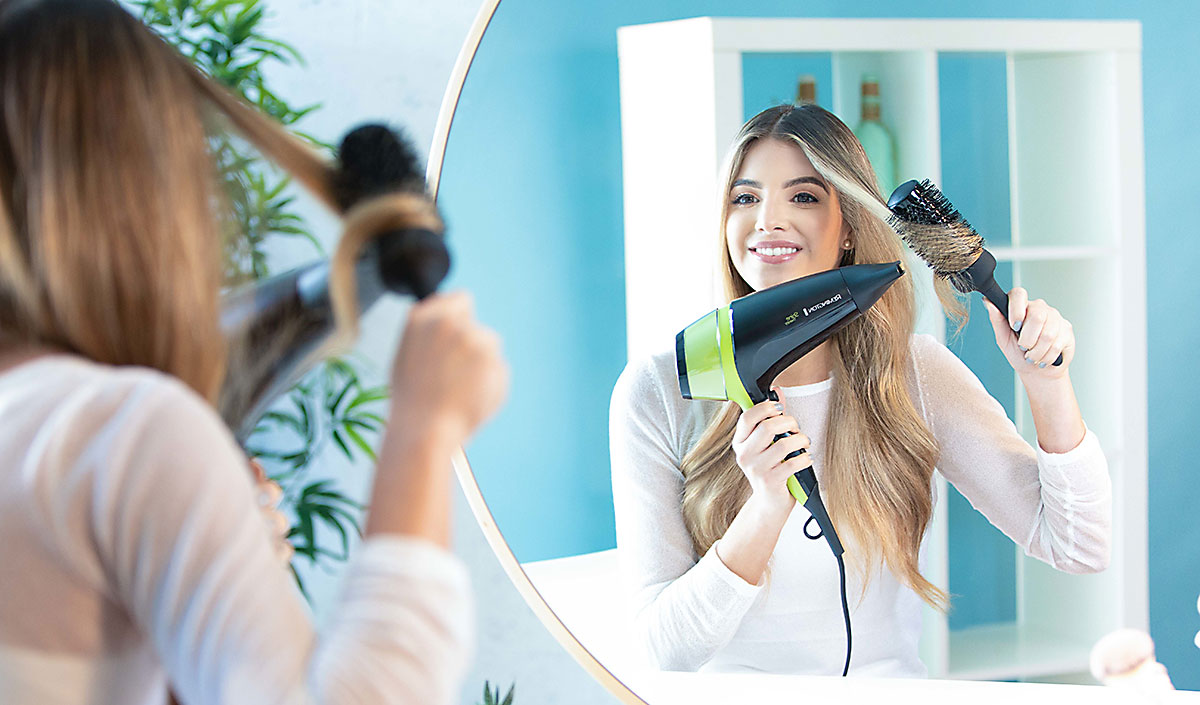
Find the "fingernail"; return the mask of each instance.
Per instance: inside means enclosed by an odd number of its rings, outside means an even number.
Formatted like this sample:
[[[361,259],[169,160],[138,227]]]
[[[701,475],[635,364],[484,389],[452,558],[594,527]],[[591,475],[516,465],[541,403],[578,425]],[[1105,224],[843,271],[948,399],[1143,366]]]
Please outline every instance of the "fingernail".
[[[1046,367],[1046,363],[1044,362],[1040,363],[1039,364],[1039,368],[1044,368]]]
[[[1019,345],[1018,346],[1019,350],[1024,353],[1028,352],[1029,348]]]
[[[1031,359],[1027,357],[1026,356],[1025,361],[1030,364],[1034,364],[1034,361]]]
[[[780,403],[775,403],[775,407],[777,411],[783,412],[784,410],[784,406]]]
[[[1020,331],[1022,327],[1023,321],[1017,321],[1012,325],[1012,329],[1016,332],[1020,332]]]

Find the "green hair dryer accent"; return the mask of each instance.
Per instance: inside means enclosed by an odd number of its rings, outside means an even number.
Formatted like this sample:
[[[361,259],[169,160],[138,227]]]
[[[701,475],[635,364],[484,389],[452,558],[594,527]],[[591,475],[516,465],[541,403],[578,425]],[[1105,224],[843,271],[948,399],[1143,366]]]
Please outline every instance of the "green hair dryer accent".
[[[682,397],[689,399],[732,400],[745,410],[774,396],[770,388],[778,374],[868,310],[905,272],[899,262],[884,264],[851,265],[807,276],[747,295],[707,314],[676,334],[676,352],[678,376]],[[821,499],[815,476],[810,466],[788,478],[788,490],[813,516],[836,556],[844,552]],[[789,459],[805,451],[801,450],[789,455]]]

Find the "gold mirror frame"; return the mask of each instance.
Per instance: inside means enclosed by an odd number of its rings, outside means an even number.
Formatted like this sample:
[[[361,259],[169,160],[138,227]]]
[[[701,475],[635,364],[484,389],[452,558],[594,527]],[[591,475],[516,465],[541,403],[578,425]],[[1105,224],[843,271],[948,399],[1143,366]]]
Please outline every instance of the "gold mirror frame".
[[[583,669],[625,705],[648,705],[601,664],[575,637],[547,604],[526,574],[502,535],[482,495],[464,451],[460,447],[452,459],[455,473],[473,514],[489,545],[509,579],[542,624]],[[501,0],[484,0],[454,64],[438,115],[426,171],[426,180],[430,194],[436,201],[450,130],[464,83],[483,36]]]

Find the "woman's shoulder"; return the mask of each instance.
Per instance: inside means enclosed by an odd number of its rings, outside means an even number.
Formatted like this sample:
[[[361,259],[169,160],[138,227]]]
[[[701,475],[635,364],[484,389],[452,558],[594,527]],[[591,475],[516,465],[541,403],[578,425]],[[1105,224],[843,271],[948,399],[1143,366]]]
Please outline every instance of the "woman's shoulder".
[[[671,446],[677,454],[691,445],[713,415],[722,408],[722,402],[707,400],[689,400],[684,398],[680,389],[674,348],[636,357],[628,363],[617,382],[612,395],[610,426],[614,428],[621,426],[651,426],[670,440]]]
[[[921,404],[937,407],[954,403],[965,395],[969,396],[985,390],[982,383],[966,364],[942,341],[930,334],[914,334],[910,339],[910,384]]]
[[[910,355],[914,372],[922,378],[945,373],[951,370],[965,367],[956,354],[952,351],[939,339],[929,333],[914,333],[910,338]]]
[[[678,377],[675,353],[672,349],[635,357],[629,361],[618,379],[617,386],[626,388],[629,392],[637,392],[639,397],[650,393],[660,394],[670,389],[672,385],[678,386]]]
[[[8,414],[20,409],[54,426],[71,426],[77,431],[99,432],[104,428],[119,426],[151,433],[186,429],[193,433],[212,432],[221,433],[224,426],[216,412],[206,400],[180,380],[159,370],[142,366],[108,365],[72,354],[51,354],[32,359],[0,374],[0,398]]]

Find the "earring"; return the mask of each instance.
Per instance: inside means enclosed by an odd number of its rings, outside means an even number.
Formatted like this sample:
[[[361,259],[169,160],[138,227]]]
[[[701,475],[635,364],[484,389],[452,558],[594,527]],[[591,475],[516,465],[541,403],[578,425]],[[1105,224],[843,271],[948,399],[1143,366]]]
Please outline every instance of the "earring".
[[[843,245],[843,249],[848,250],[849,250],[853,249],[853,245],[850,239],[848,238],[844,241]]]

